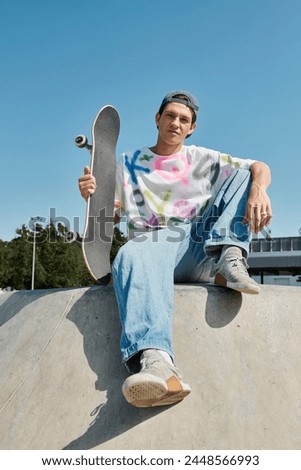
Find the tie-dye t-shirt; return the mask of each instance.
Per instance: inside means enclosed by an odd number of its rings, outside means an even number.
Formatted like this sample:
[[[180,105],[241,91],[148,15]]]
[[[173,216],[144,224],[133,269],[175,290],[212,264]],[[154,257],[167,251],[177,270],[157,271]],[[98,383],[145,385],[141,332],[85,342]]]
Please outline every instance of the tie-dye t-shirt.
[[[181,151],[175,154],[166,156],[155,155],[149,148],[143,148],[134,152],[122,154],[117,162],[116,194],[115,199],[115,210],[119,217],[126,218],[128,236],[132,237],[138,231],[147,231],[158,227],[162,228],[172,224],[186,223],[190,221],[207,206],[208,202],[215,196],[225,179],[237,168],[249,169],[254,160],[237,158],[212,150],[192,145],[182,147]]]

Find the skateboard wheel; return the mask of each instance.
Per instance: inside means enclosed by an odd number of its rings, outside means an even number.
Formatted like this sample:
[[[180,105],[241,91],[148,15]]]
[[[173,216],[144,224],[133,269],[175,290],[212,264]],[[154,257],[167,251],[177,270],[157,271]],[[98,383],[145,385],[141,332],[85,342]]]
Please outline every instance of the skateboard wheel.
[[[82,238],[78,232],[70,230],[65,235],[65,239],[67,243],[71,243],[76,242],[80,243],[82,242]]]
[[[77,147],[81,148],[90,147],[88,143],[88,140],[86,136],[82,135],[78,135],[75,139],[75,143]]]

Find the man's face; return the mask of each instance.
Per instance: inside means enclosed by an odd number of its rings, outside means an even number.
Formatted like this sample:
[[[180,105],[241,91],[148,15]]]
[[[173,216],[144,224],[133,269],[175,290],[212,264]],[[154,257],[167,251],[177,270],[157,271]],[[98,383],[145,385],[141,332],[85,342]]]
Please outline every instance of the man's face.
[[[178,145],[183,142],[186,137],[194,131],[196,124],[192,122],[193,111],[188,107],[181,103],[168,103],[164,109],[162,114],[156,114],[156,124],[158,128],[160,137],[166,144],[173,145]]]

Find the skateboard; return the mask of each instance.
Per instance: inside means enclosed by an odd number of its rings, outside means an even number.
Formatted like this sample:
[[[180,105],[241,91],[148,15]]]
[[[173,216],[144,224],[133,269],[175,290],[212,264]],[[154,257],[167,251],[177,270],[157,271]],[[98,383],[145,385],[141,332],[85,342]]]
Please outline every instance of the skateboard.
[[[92,126],[92,144],[90,145],[86,136],[80,135],[75,138],[75,144],[80,148],[85,148],[89,150],[91,154],[90,166],[91,172],[96,179],[97,187],[95,191],[87,200],[85,227],[81,241],[84,260],[88,269],[92,276],[99,284],[106,285],[110,282],[111,274],[110,257],[110,253],[114,229],[114,204],[116,169],[116,146],[120,128],[120,119],[117,111],[112,105],[106,105],[100,109],[96,116]]]

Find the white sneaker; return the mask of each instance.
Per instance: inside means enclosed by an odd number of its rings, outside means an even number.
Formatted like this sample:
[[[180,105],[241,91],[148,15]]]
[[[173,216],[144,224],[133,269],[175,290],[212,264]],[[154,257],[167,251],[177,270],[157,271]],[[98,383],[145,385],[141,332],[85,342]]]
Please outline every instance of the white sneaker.
[[[129,403],[137,407],[148,407],[170,405],[178,402],[184,399],[191,391],[189,385],[182,382],[182,378],[178,369],[174,366],[165,361],[161,354],[154,349],[144,350],[141,356],[141,371],[127,378],[124,383],[122,389],[124,396]]]
[[[223,251],[219,260],[213,267],[211,273],[214,277],[214,283],[221,286],[224,286],[237,291],[250,294],[258,294],[260,291],[260,287],[249,275],[247,269],[248,266],[246,260],[243,256],[240,248],[235,246],[230,246],[224,251]]]

